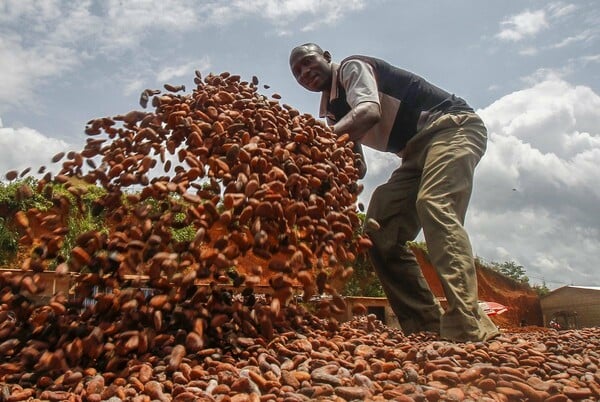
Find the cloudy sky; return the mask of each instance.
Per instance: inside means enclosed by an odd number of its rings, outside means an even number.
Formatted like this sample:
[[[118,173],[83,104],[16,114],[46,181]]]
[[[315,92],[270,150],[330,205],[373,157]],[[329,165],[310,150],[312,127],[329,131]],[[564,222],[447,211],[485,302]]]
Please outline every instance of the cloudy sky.
[[[247,81],[254,75],[271,87],[262,94],[281,93],[284,102],[303,112],[317,115],[319,95],[306,91],[296,84],[287,65],[290,48],[305,42],[314,42],[331,51],[336,62],[351,54],[370,54],[409,70],[466,99],[484,118],[490,134],[487,153],[479,165],[467,225],[476,254],[485,261],[514,261],[524,267],[533,284],[545,283],[551,289],[566,285],[600,286],[600,176],[600,4],[595,0],[565,1],[508,0],[499,2],[468,0],[441,1],[373,0],[168,0],[94,0],[0,0],[0,172],[44,165],[58,151],[82,149],[85,123],[92,118],[117,115],[139,108],[139,93],[146,88],[160,88],[165,83],[193,86],[194,71],[240,74]],[[394,156],[367,152],[369,168],[362,200],[366,205],[372,191],[401,161]]]

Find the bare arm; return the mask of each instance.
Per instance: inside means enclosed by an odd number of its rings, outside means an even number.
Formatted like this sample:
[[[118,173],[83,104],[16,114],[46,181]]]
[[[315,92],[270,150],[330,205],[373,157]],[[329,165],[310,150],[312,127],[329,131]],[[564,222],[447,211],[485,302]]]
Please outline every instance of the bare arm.
[[[347,101],[351,106],[351,110],[343,117],[338,122],[333,125],[332,130],[339,135],[348,133],[350,137],[350,141],[354,144],[352,149],[356,156],[355,165],[358,171],[359,180],[366,175],[367,167],[362,148],[361,140],[368,131],[380,121],[381,117],[381,110],[379,101],[377,84],[375,78],[372,68],[367,64],[358,60],[351,60],[340,67],[341,82],[347,93]]]
[[[380,109],[378,104],[373,102],[363,102],[353,109],[331,128],[338,136],[344,133],[348,133],[352,142],[354,142],[353,150],[357,157],[355,164],[358,170],[359,179],[362,179],[366,175],[367,167],[362,147],[359,141],[368,130],[380,120]]]
[[[364,156],[364,154],[360,140],[369,129],[378,122],[381,116],[378,104],[373,102],[363,102],[353,109],[341,119],[331,127],[332,131],[339,135],[348,133],[350,137],[350,141],[354,143],[352,150],[356,156],[355,165],[358,170],[359,179],[363,179],[367,171],[367,165]]]
[[[379,122],[381,115],[379,104],[372,102],[362,102],[354,108],[334,125],[331,129],[337,134],[348,133],[351,141],[357,143],[369,129]]]

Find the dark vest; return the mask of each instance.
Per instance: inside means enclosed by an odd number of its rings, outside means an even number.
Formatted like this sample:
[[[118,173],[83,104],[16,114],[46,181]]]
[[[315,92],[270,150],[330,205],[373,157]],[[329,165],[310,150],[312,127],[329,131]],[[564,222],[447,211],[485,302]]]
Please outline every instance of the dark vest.
[[[395,117],[386,150],[390,152],[400,152],[406,144],[417,132],[417,124],[422,113],[436,113],[470,112],[474,110],[461,98],[457,97],[430,83],[421,77],[405,70],[395,67],[384,61],[373,57],[355,55],[344,59],[340,64],[340,73],[345,62],[352,59],[357,59],[370,64],[373,68],[379,92],[400,100],[400,106]],[[346,93],[339,80],[338,73],[338,98],[330,101],[327,108],[337,122],[351,110],[346,99]]]

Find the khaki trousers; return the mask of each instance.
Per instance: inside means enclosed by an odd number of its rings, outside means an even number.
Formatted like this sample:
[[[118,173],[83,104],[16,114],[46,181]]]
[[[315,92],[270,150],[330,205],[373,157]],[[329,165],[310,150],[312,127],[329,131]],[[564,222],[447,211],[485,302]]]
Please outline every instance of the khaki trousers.
[[[367,216],[376,220],[381,225],[379,230],[366,228],[374,244],[369,254],[387,296],[405,334],[421,331],[439,331],[441,338],[456,341],[479,341],[489,339],[498,334],[498,329],[478,305],[477,279],[470,240],[463,226],[466,212],[472,189],[474,169],[486,150],[487,132],[482,120],[474,113],[445,114],[426,126],[409,141],[404,149],[401,166],[393,172],[389,180],[375,190],[370,201]],[[430,259],[438,274],[449,305],[445,312],[432,293],[413,254],[406,246],[406,242],[415,239],[422,227]]]

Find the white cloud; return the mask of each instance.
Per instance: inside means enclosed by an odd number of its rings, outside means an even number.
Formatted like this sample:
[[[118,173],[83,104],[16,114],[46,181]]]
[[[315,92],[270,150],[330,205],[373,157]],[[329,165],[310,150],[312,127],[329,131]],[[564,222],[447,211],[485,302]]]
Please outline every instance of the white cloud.
[[[515,92],[506,96],[490,105],[484,112],[489,129],[496,135],[511,136],[531,145],[542,152],[555,154],[562,158],[573,157],[574,142],[581,132],[595,132],[597,136],[600,125],[600,97],[587,87],[581,86],[572,86],[557,75],[548,74],[546,79],[525,90]],[[594,140],[587,144],[593,146]]]
[[[135,51],[138,58],[144,53],[143,41],[165,32],[172,38],[179,34],[198,32],[214,26],[232,23],[241,19],[255,18],[267,22],[281,35],[293,33],[290,23],[302,18],[310,19],[304,26],[311,28],[320,24],[331,24],[344,17],[347,13],[362,9],[365,5],[364,0],[333,0],[325,2],[318,0],[253,0],[219,1],[200,3],[193,0],[174,0],[167,2],[160,0],[113,0],[97,3],[90,0],[51,0],[40,2],[32,0],[5,0],[0,3],[0,112],[25,104],[34,103],[39,88],[50,79],[58,77],[87,62],[95,62],[102,58],[110,60],[120,58],[128,51]],[[193,61],[183,61],[179,67],[167,66],[157,73],[159,82],[182,76],[192,69],[192,64],[208,67],[208,58]],[[130,93],[140,88],[135,78],[128,78],[125,91]],[[140,66],[140,62],[133,57],[131,65]]]
[[[595,36],[594,32],[590,30],[586,30],[578,34],[567,37],[552,46],[554,48],[561,48],[566,47],[572,44],[578,42],[587,41]]]
[[[519,261],[532,276],[561,284],[599,284],[592,271],[595,263],[600,257],[600,217],[596,211],[600,201],[600,189],[597,184],[597,170],[600,163],[600,96],[587,87],[572,85],[555,74],[546,74],[545,78],[527,88],[505,96],[478,112],[486,123],[490,134],[487,151],[477,170],[475,188],[467,221],[477,254],[496,261],[506,260],[506,250],[513,260]]]
[[[209,16],[222,24],[229,23],[242,17],[253,15],[267,20],[276,27],[285,27],[290,23],[304,16],[311,16],[311,22],[305,26],[302,30],[313,30],[317,25],[334,23],[343,18],[347,13],[363,9],[366,5],[364,0],[332,0],[328,1],[314,0],[237,0],[218,4],[209,9]],[[288,32],[289,26],[287,29],[281,32]]]
[[[594,55],[583,56],[579,59],[585,64],[592,63],[600,63],[600,54],[596,54]]]
[[[68,70],[77,64],[77,58],[72,49],[52,44],[29,47],[23,45],[24,39],[17,35],[1,35],[0,40],[0,113],[5,108],[18,106],[31,101],[34,95],[37,86],[43,80],[60,74]]]
[[[521,78],[523,82],[531,86],[535,86],[539,83],[546,81],[559,81],[563,79],[570,74],[573,70],[572,62],[568,64],[559,69],[555,68],[540,68],[528,75]]]
[[[367,147],[362,147],[365,154],[365,158],[368,164],[368,170],[370,175],[379,175],[384,174],[389,175],[390,171],[390,166],[395,167],[400,166],[401,160],[397,155],[387,152],[380,152]]]
[[[278,35],[290,35],[293,31],[288,24],[305,17],[311,18],[301,30],[311,30],[322,24],[333,24],[345,17],[348,13],[363,9],[366,5],[364,0],[332,0],[328,1],[314,0],[248,0],[218,1],[201,4],[192,0],[180,0],[165,2],[161,0],[146,0],[128,1],[112,0],[104,7],[108,21],[104,30],[105,38],[103,45],[108,48],[132,47],[152,30],[166,30],[172,33],[206,29],[213,26],[225,26],[240,20],[253,17],[263,20],[274,26]]]
[[[209,26],[211,21],[201,20],[199,14],[203,5],[191,0],[172,0],[167,2],[159,0],[133,0],[127,1],[111,0],[105,3],[102,16],[105,20],[101,39],[103,48],[107,51],[130,49],[139,44],[141,40],[152,32],[159,31],[167,31],[171,34],[184,32]]]
[[[60,14],[59,7],[60,0],[49,0],[41,2],[34,0],[4,0],[0,5],[0,21],[5,22],[14,21],[26,17],[32,18],[38,21],[44,21],[56,17]]]
[[[573,4],[566,3],[562,2],[555,2],[557,3],[552,3],[547,6],[548,10],[551,17],[556,18],[560,18],[573,13],[578,7]]]
[[[53,169],[55,173],[60,167],[51,163],[51,157],[59,152],[69,151],[70,145],[64,141],[48,137],[41,133],[33,129],[25,127],[18,128],[8,127],[3,127],[1,119],[0,122],[0,177],[4,178],[4,174],[10,170],[15,170],[22,171],[27,168],[31,168],[31,173],[34,175],[41,166],[47,166],[49,171]]]
[[[138,77],[132,79],[126,80],[125,81],[123,88],[123,94],[127,96],[137,93],[141,93],[142,92],[144,88],[145,82],[144,80]]]
[[[157,73],[156,78],[157,82],[162,83],[166,83],[170,82],[173,78],[187,77],[191,76],[195,70],[200,70],[202,73],[209,69],[211,64],[209,58],[205,56],[205,57],[185,63],[176,64],[171,66],[164,67],[159,71]]]
[[[401,160],[397,155],[387,152],[380,152],[367,147],[363,147],[363,151],[365,156],[365,160],[367,165],[367,173],[363,180],[361,181],[364,186],[364,190],[360,196],[360,201],[365,205],[367,205],[373,192],[377,186],[387,181],[391,175],[391,173],[401,165]]]
[[[8,1],[3,4],[0,14],[0,77],[0,112],[7,108],[33,103],[38,87],[46,80],[71,70],[85,58],[85,53],[77,49],[76,44],[84,43],[98,26],[97,21],[91,19],[87,12],[88,2],[71,3],[56,1],[39,2],[33,1]]]
[[[548,26],[546,19],[546,14],[544,10],[530,11],[527,10],[519,14],[510,17],[502,22],[501,24],[503,28],[497,35],[497,37],[503,40],[514,41],[519,41],[524,38],[529,36],[533,36]]]
[[[534,47],[527,47],[525,48],[520,50],[519,53],[520,54],[526,56],[533,56],[538,54],[538,49]]]

